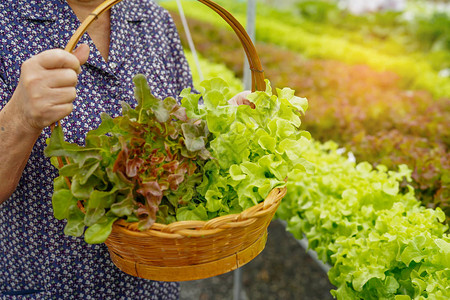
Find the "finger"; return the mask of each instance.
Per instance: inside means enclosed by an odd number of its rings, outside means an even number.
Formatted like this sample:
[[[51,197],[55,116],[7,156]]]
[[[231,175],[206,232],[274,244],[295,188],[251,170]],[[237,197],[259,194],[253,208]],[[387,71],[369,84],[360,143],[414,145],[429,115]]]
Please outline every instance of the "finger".
[[[229,104],[234,106],[238,106],[238,105],[235,98],[234,97],[229,100],[228,101]]]
[[[83,65],[88,60],[90,49],[88,45],[86,44],[81,44],[78,48],[74,50],[72,54],[76,56],[79,61],[80,65]]]
[[[50,97],[39,103],[31,103],[28,108],[26,112],[27,120],[34,124],[37,124],[36,128],[43,128],[61,119],[70,114],[73,110],[73,101],[68,101],[68,97],[61,96],[61,93],[57,93],[60,98]]]
[[[244,98],[245,98],[251,94],[252,92],[248,90],[244,91],[239,94]]]
[[[238,94],[238,99],[237,101],[239,105],[245,104],[249,105],[245,102],[251,102],[246,98],[252,93],[249,91],[244,91]]]
[[[50,125],[62,119],[70,114],[73,110],[73,104],[71,103],[64,103],[66,104],[62,104],[55,106],[53,106],[42,115],[40,117],[38,122],[42,124],[42,128]]]
[[[48,87],[53,88],[70,87],[74,87],[77,85],[78,79],[77,73],[72,69],[71,69],[65,68],[67,69],[52,69],[47,71],[46,79],[48,83]]]
[[[252,102],[247,99],[243,99],[241,106],[242,105],[247,105],[251,107],[253,109],[257,108],[256,107],[256,105]]]
[[[60,120],[65,117],[69,115],[73,110],[73,103],[71,102],[72,103],[67,103],[55,106],[54,109],[54,116],[56,120],[56,121]]]
[[[64,104],[71,103],[75,100],[76,96],[76,88],[74,87],[60,87],[62,88],[58,88],[52,89],[50,94],[48,98],[49,104],[53,106],[58,105]]]
[[[251,92],[249,91],[244,91],[237,94],[228,101],[230,105],[240,105],[244,104],[244,100],[247,100],[248,102],[248,99],[246,99],[249,94],[251,94]]]
[[[61,49],[51,49],[53,50],[48,50],[39,54],[34,58],[39,60],[39,64],[45,69],[54,69],[69,68],[75,70],[78,74],[80,71],[80,62],[76,56]]]

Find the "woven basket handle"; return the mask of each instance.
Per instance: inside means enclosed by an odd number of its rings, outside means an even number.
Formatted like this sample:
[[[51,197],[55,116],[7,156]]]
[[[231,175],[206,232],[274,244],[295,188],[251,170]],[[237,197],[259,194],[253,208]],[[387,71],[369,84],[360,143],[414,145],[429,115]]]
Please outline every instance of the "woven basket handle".
[[[197,0],[200,2],[208,6],[217,13],[230,25],[237,35],[240,40],[246,54],[249,64],[252,76],[252,91],[258,90],[263,92],[266,88],[264,74],[258,54],[252,41],[243,27],[229,12],[219,5],[212,1],[208,0]],[[101,4],[87,17],[76,31],[69,41],[65,49],[67,52],[72,52],[78,42],[87,29],[103,12],[107,11],[116,4],[123,0],[106,0]]]

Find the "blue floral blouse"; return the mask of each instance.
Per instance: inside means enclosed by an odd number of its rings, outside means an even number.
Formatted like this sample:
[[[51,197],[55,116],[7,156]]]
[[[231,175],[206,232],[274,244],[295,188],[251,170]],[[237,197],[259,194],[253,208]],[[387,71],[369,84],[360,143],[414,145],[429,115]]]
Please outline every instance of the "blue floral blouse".
[[[67,237],[63,233],[65,222],[56,220],[53,216],[51,198],[56,170],[42,152],[50,130],[45,129],[35,145],[17,188],[10,198],[0,205],[0,299],[178,299],[179,287],[177,283],[156,282],[133,277],[125,274],[112,264],[105,245],[87,245],[82,238]],[[192,86],[191,75],[181,47],[176,29],[168,13],[150,0],[125,0],[111,8],[111,41],[108,63],[104,60],[88,35],[84,35],[80,42],[90,44],[91,52],[80,76],[73,113],[62,121],[66,140],[83,145],[86,132],[99,126],[101,111],[116,117],[120,112],[120,101],[134,102],[132,77],[139,72],[146,75],[153,92],[157,97],[177,96],[183,88]],[[0,110],[6,105],[18,83],[21,64],[30,57],[48,49],[64,47],[80,23],[65,0],[0,0]]]

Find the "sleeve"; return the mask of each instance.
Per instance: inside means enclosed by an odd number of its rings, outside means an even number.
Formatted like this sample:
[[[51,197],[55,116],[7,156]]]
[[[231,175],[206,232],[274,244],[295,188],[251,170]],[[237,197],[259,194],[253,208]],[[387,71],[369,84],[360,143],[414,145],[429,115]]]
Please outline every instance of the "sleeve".
[[[165,10],[166,18],[166,23],[167,25],[166,34],[169,40],[170,45],[170,58],[171,62],[174,67],[171,71],[174,84],[177,88],[178,95],[184,88],[193,88],[193,83],[192,74],[181,43],[177,29],[172,18],[169,13]]]

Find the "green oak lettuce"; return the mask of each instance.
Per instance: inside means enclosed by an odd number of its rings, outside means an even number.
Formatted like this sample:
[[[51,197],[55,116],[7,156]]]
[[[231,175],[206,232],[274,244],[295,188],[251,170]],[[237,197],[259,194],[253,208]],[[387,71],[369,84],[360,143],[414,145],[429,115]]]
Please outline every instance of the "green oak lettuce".
[[[312,175],[293,172],[289,175],[288,192],[277,212],[278,217],[288,222],[287,229],[298,238],[307,237],[310,248],[317,252],[320,259],[332,266],[328,274],[331,283],[338,288],[331,293],[339,299],[450,299],[450,238],[448,234],[448,227],[442,224],[446,217],[441,209],[428,209],[420,205],[414,195],[414,190],[409,186],[402,192],[399,183],[411,181],[411,171],[404,165],[399,166],[399,170],[394,173],[381,164],[374,168],[367,162],[356,164],[337,153],[337,145],[331,142],[323,144],[315,142],[304,153],[316,166],[316,172]]]
[[[309,142],[310,134],[299,129],[301,124],[300,117],[307,108],[307,100],[294,96],[294,91],[288,88],[277,90],[278,97],[274,94],[268,82],[266,91],[253,92],[248,98],[256,105],[254,109],[247,105],[235,106],[228,104],[227,98],[223,95],[228,91],[224,81],[219,79],[214,79],[201,84],[201,90],[204,104],[198,104],[201,96],[189,93],[186,89],[182,94],[182,104],[186,109],[188,117],[205,119],[211,135],[209,149],[214,159],[207,163],[204,168],[203,183],[197,188],[205,198],[207,209],[210,217],[228,213],[228,210],[246,209],[262,201],[273,188],[285,186],[288,173],[293,170],[297,170],[301,172],[313,170],[313,166],[303,157],[304,150]]]

